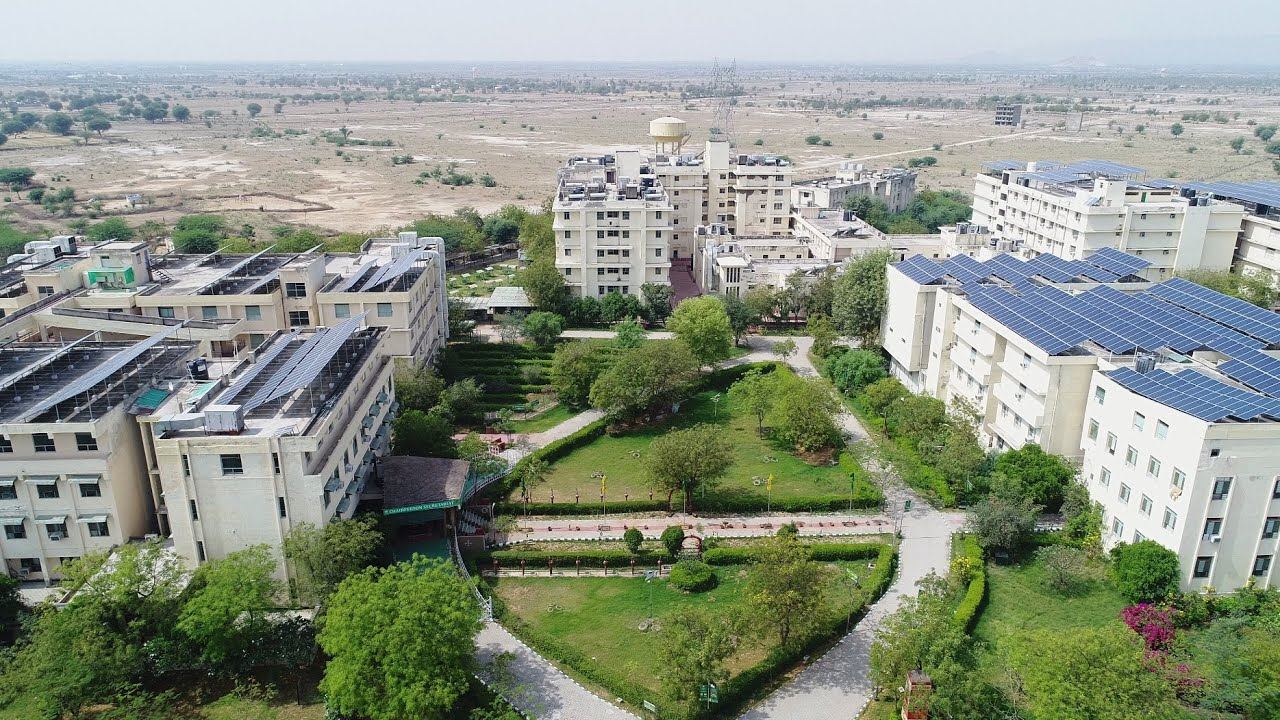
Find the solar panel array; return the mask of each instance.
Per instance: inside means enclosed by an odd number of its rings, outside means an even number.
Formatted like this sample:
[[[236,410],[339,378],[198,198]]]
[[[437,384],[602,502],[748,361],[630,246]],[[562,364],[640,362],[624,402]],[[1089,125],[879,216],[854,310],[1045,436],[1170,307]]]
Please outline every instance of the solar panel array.
[[[1174,278],[1151,288],[1151,294],[1196,313],[1239,329],[1270,343],[1280,343],[1280,315],[1242,300],[1222,294],[1181,278]]]
[[[1025,283],[1029,277],[1042,277],[1053,283],[1083,282],[1114,283],[1134,275],[1151,264],[1147,261],[1112,248],[1104,248],[1081,260],[1065,260],[1052,254],[1043,254],[1028,262],[1008,254],[997,255],[984,261],[978,261],[968,256],[957,255],[939,263],[922,255],[916,255],[894,265],[916,283],[933,284],[948,277],[962,285],[993,277],[1016,286],[1039,287],[1038,283]]]
[[[172,326],[164,328],[157,333],[117,353],[91,371],[78,378],[44,400],[27,409],[20,422],[29,422],[51,408],[82,393],[86,393],[97,385],[132,363],[150,349],[169,339],[180,326]]]
[[[1200,192],[1204,192],[1227,199],[1238,199],[1246,202],[1274,207],[1280,207],[1280,182],[1260,180],[1245,182],[1235,182],[1221,181],[1205,182],[1169,183],[1176,186],[1189,188]]]
[[[966,255],[957,255],[947,259],[941,265],[942,270],[962,284],[976,281],[987,277],[991,274],[982,263]]]
[[[1150,262],[1111,247],[1104,247],[1096,251],[1084,259],[1084,262],[1123,276],[1134,274],[1150,266]]]
[[[366,313],[361,313],[334,327],[316,331],[303,345],[290,356],[289,361],[272,375],[265,384],[244,405],[244,411],[248,412],[266,403],[284,396],[311,383],[334,357],[344,344],[362,325]]]
[[[941,279],[945,274],[940,265],[923,255],[915,255],[893,266],[910,279],[920,284],[930,284]]]
[[[1158,370],[1142,373],[1130,368],[1120,368],[1106,374],[1121,385],[1139,394],[1208,422],[1219,422],[1230,419],[1252,420],[1260,418],[1280,419],[1280,399],[1262,396],[1232,386],[1193,370],[1174,373]]]

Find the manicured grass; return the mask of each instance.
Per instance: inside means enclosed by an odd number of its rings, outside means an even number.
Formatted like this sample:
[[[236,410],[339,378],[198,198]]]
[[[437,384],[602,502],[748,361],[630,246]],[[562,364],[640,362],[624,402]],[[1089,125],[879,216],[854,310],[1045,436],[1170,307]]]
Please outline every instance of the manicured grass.
[[[515,421],[512,426],[515,433],[538,433],[549,429],[574,417],[579,413],[562,404],[557,404],[549,409],[524,420]]]
[[[700,594],[685,594],[658,580],[649,586],[643,578],[504,578],[488,581],[509,612],[533,630],[579,649],[587,657],[653,692],[656,701],[664,695],[659,675],[662,621],[681,607],[698,606],[720,615],[745,609],[746,566],[725,566],[716,568],[720,584],[714,589]],[[736,674],[760,662],[777,641],[773,633],[762,632],[758,641],[746,643],[728,662],[730,672]],[[850,611],[856,598],[842,570],[836,569],[830,575],[829,609],[833,613]],[[650,613],[650,591],[652,591],[652,611],[659,629],[650,632],[639,629]],[[868,562],[830,563],[834,566],[848,567],[867,577]],[[856,595],[858,604],[864,601],[861,595]]]
[[[324,702],[300,705],[290,703],[276,704],[242,698],[231,695],[227,695],[201,708],[201,716],[207,720],[321,720],[325,717]]]
[[[859,717],[859,720],[900,720],[900,707],[897,703],[877,700],[872,700],[867,706]]]
[[[442,376],[450,382],[472,377],[484,391],[479,404],[481,412],[493,412],[507,407],[518,411],[525,407],[532,397],[539,394],[548,382],[547,372],[551,361],[552,350],[523,344],[481,343],[455,343],[448,346],[442,365]]]
[[[765,478],[773,474],[772,499],[849,494],[850,474],[857,471],[856,462],[847,454],[841,454],[840,465],[811,465],[788,451],[786,447],[758,434],[756,419],[735,405],[726,391],[706,391],[698,394],[682,404],[678,414],[664,422],[630,431],[618,436],[603,436],[554,463],[546,479],[530,490],[533,502],[548,502],[554,492],[556,502],[573,502],[575,492],[580,493],[581,501],[599,503],[600,483],[592,474],[598,471],[607,474],[606,497],[609,501],[648,499],[649,486],[645,476],[645,455],[649,445],[655,438],[673,429],[688,427],[700,423],[711,423],[722,429],[734,447],[735,460],[728,473],[710,492],[725,495],[757,496],[763,501],[766,495]],[[666,499],[660,493],[654,492],[654,499]],[[519,499],[519,489],[512,493],[512,499]]]
[[[1105,567],[1099,562],[1090,568],[1097,577],[1072,594],[1064,595],[1049,587],[1040,564],[1032,560],[1015,565],[1004,566],[988,563],[988,602],[974,630],[974,636],[997,650],[1014,635],[1029,630],[1064,630],[1094,627],[1118,621],[1120,612],[1128,604],[1105,576]]]

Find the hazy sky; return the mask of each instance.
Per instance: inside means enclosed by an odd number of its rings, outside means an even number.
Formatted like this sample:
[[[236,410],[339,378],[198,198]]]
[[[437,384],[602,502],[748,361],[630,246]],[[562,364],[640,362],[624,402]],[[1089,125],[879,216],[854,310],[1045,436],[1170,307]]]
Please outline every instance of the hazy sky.
[[[1275,29],[1276,0],[954,0],[733,0],[632,0],[628,2],[593,0],[400,0],[113,0],[4,2],[0,62],[40,60],[78,62],[329,61],[404,62],[510,60],[563,61],[707,60],[715,56],[746,61],[905,64],[978,59],[1051,62],[1071,56],[1095,56],[1107,62],[1180,65],[1225,62],[1280,66],[1280,36]]]

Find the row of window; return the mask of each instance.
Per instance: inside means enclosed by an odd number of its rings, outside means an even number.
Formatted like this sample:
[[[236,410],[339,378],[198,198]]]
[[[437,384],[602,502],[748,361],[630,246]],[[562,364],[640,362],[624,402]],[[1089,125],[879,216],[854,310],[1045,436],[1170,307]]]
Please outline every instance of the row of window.
[[[1196,558],[1193,569],[1193,577],[1198,578],[1206,578],[1210,577],[1214,560],[1214,556],[1200,556]],[[1269,555],[1256,556],[1250,573],[1254,577],[1265,577],[1269,572],[1273,556]]]
[[[47,538],[54,542],[65,540],[68,536],[67,521],[63,518],[58,520],[44,521],[37,519],[35,523],[44,525]],[[7,521],[4,526],[5,538],[9,540],[20,540],[28,538],[25,519],[17,522]],[[82,522],[86,525],[90,537],[98,538],[103,537],[109,537],[110,533],[107,520],[105,519]]]
[[[53,436],[46,433],[33,433],[32,438],[34,451],[38,453],[52,453],[57,451],[57,444]],[[76,451],[90,452],[99,450],[96,439],[91,433],[77,432],[75,436]],[[0,454],[13,453],[14,449],[12,436],[0,436]]]
[[[34,486],[36,490],[37,499],[56,499],[62,497],[59,485],[59,475],[49,476],[27,476],[26,483]],[[95,498],[102,497],[102,491],[99,476],[71,476],[70,484],[75,485],[79,488],[79,496],[83,498]],[[18,500],[18,491],[16,485],[16,478],[5,478],[0,480],[0,500]]]
[[[290,327],[306,326],[310,325],[309,311],[290,311],[288,314]],[[393,317],[394,312],[392,303],[376,303],[376,317],[387,318]],[[261,306],[245,306],[245,320],[256,321],[262,319]],[[203,320],[215,321],[219,319],[218,308],[214,306],[204,306],[201,310]],[[335,318],[350,318],[350,304],[342,303],[334,305]],[[158,307],[159,317],[174,318],[175,314],[173,307]]]
[[[394,316],[394,309],[392,303],[376,303],[376,316],[380,318],[389,318]],[[349,318],[351,313],[350,305],[345,303],[334,304],[334,309],[335,317],[339,319]]]

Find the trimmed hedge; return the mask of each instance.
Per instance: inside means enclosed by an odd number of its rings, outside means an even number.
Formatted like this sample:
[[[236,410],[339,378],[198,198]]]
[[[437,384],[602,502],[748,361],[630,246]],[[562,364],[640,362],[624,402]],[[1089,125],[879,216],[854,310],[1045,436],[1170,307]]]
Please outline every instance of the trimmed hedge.
[[[847,510],[851,507],[855,509],[879,508],[885,499],[878,489],[866,484],[860,484],[852,495],[823,495],[775,498],[771,503],[766,496],[758,495],[700,498],[695,498],[693,504],[697,510],[732,513],[773,511],[778,512],[830,512]]]
[[[816,561],[859,560],[878,557],[885,546],[881,543],[819,543],[807,546],[810,558]],[[752,563],[758,560],[760,553],[759,548],[747,547],[719,547],[705,551],[702,558],[707,564],[720,566]]]
[[[715,587],[718,583],[718,578],[711,566],[704,562],[688,559],[679,560],[671,569],[667,581],[674,587],[685,592],[696,593],[707,591]]]
[[[626,550],[583,550],[568,552],[517,550],[512,550],[496,550],[478,555],[475,559],[477,568],[489,568],[494,560],[498,561],[501,567],[518,567],[522,559],[526,562],[526,567],[536,571],[539,567],[545,569],[549,560],[556,567],[576,567],[576,562],[580,561],[584,567],[603,567],[606,560],[611,568],[628,568],[633,558],[638,566],[656,566],[660,561],[666,564],[672,564],[676,560],[665,553],[646,550],[633,554]]]
[[[977,563],[977,568],[963,596],[957,606],[953,616],[954,622],[967,634],[971,633],[985,606],[987,598],[986,585],[986,569],[982,551],[974,537],[967,535],[955,537],[958,544],[958,553],[963,556],[975,559]]]

